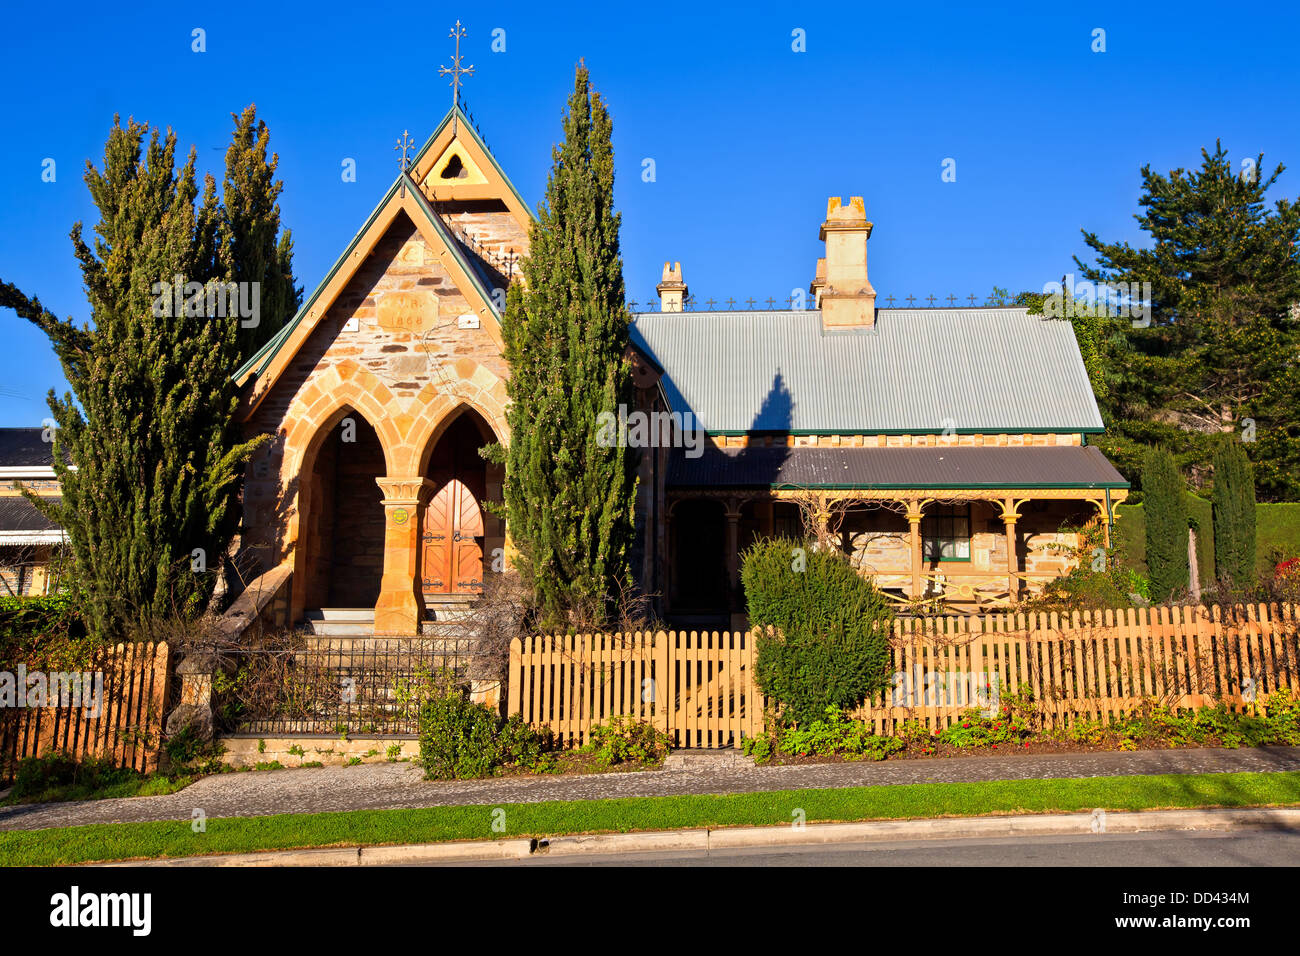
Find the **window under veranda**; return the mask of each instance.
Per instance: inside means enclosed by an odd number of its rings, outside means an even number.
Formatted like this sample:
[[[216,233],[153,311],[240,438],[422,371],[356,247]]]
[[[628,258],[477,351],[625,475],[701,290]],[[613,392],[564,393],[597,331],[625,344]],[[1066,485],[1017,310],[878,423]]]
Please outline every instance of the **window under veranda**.
[[[922,519],[922,548],[924,561],[969,561],[971,557],[970,544],[970,504],[938,506]]]

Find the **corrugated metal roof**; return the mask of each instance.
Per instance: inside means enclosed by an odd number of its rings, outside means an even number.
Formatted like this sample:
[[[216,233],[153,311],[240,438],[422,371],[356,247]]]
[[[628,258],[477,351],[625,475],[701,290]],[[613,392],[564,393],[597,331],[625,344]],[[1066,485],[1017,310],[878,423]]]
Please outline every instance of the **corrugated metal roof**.
[[[31,532],[57,530],[59,526],[48,518],[23,496],[2,496],[0,500],[0,532]],[[49,499],[57,504],[62,498]]]
[[[687,488],[724,487],[869,488],[1129,488],[1128,484],[1096,446],[957,447],[889,448],[845,447],[763,447],[722,449],[709,445],[699,458],[688,458],[684,449],[675,449],[669,459],[667,483],[670,487]]]
[[[763,430],[823,433],[944,432],[1101,431],[1102,423],[1070,322],[1030,316],[1024,308],[957,309],[881,309],[874,328],[824,332],[819,311],[642,313],[633,317],[632,342],[665,370],[663,385],[673,411],[692,412],[700,426],[713,434]]]
[[[29,466],[34,467],[50,467],[53,463],[53,444],[44,440],[44,429],[39,427],[21,428],[0,428],[0,467],[8,468]]]

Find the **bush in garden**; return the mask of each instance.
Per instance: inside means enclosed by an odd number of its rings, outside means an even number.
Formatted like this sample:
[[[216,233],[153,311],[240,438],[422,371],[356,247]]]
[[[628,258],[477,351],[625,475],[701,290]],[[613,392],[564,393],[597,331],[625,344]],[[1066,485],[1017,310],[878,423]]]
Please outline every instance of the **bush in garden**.
[[[597,765],[604,768],[624,763],[655,765],[661,763],[671,749],[671,739],[648,723],[629,716],[615,716],[608,722],[591,728],[582,750],[594,754]]]
[[[465,689],[444,678],[421,704],[419,714],[420,763],[427,779],[460,779],[489,776],[507,765],[533,771],[545,771],[552,766],[552,735],[531,730],[517,714],[503,720],[491,707],[471,701]]]
[[[73,594],[20,597],[6,595],[0,596],[0,669],[12,670],[18,663],[50,669],[66,669],[84,665],[103,643],[89,636],[78,600]]]
[[[23,758],[17,762],[13,787],[9,796],[15,801],[41,797],[50,791],[68,788],[78,788],[91,791],[116,784],[127,783],[142,776],[133,770],[114,766],[111,760],[87,756],[80,757],[59,751],[50,751],[41,756]]]
[[[760,632],[757,641],[756,682],[778,709],[782,722],[803,726],[821,718],[829,708],[851,711],[889,684],[889,641],[894,613],[869,579],[860,575],[840,552],[812,549],[806,542],[781,538],[760,540],[743,554],[742,577],[751,627]]]
[[[895,737],[876,735],[867,723],[849,718],[838,708],[828,707],[821,718],[812,722],[805,728],[788,728],[780,736],[781,751],[794,755],[840,756],[850,760],[870,759],[883,760],[892,754],[902,751],[906,745],[904,741]]]
[[[957,721],[941,731],[937,736],[938,741],[961,749],[987,747],[994,748],[999,745],[1018,744],[1030,735],[1022,720],[1004,712],[995,717],[989,718],[976,708],[964,712]]]

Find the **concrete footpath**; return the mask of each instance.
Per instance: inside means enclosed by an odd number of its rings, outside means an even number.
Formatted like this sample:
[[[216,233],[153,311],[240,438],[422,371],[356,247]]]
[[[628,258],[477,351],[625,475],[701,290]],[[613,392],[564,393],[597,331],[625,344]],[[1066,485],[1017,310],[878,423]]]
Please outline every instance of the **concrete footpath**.
[[[1047,836],[1117,835],[1169,831],[1271,831],[1290,834],[1300,833],[1300,808],[1271,808],[1267,809],[1224,809],[1019,815],[732,828],[566,836],[543,839],[509,839],[392,846],[375,846],[263,852],[99,865],[165,867],[360,866],[449,865],[484,862],[505,864],[619,855],[629,863],[637,863],[629,854],[667,854],[706,857],[748,848],[833,847],[963,839],[1013,838],[1023,840]]]
[[[207,777],[176,793],[168,795],[0,808],[0,830],[35,829],[100,823],[190,820],[196,808],[210,819],[296,813],[579,800],[949,782],[1166,774],[1300,771],[1300,746],[1232,749],[1188,749],[1014,756],[990,756],[758,767],[719,762],[718,767],[561,776],[503,777],[463,781],[424,781],[418,768],[402,763],[227,773]]]

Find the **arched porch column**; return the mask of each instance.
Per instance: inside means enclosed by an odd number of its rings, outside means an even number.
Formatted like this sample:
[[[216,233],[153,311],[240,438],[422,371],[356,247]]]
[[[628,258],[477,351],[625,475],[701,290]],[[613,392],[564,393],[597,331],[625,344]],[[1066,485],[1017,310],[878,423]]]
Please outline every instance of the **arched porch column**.
[[[375,635],[418,635],[424,612],[423,598],[419,578],[421,512],[432,486],[431,482],[420,476],[408,477],[385,477],[376,479],[383,493],[382,503],[385,513],[384,561],[380,595],[375,605],[374,630]]]

